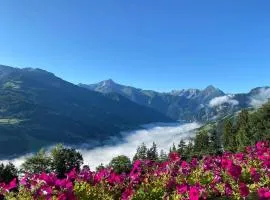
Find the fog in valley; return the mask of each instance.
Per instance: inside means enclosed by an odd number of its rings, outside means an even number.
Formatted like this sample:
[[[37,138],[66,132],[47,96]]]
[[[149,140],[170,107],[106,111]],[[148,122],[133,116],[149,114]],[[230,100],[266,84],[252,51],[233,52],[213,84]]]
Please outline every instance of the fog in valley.
[[[98,147],[91,149],[91,150],[79,147],[78,150],[83,154],[84,164],[89,165],[92,170],[95,170],[96,167],[101,164],[107,165],[111,159],[116,156],[121,155],[126,155],[132,159],[135,153],[138,146],[144,143],[149,147],[150,147],[154,141],[157,145],[159,152],[162,148],[167,153],[174,142],[177,146],[177,143],[182,139],[186,140],[195,135],[195,129],[199,128],[200,124],[195,122],[191,123],[170,123],[168,124],[164,123],[144,125],[141,129],[128,132],[123,132],[124,137],[119,144],[112,144]],[[0,161],[5,163],[12,162],[16,167],[20,167],[26,158],[31,156],[34,154],[26,154],[28,155],[21,156],[15,159],[9,160],[4,160]]]

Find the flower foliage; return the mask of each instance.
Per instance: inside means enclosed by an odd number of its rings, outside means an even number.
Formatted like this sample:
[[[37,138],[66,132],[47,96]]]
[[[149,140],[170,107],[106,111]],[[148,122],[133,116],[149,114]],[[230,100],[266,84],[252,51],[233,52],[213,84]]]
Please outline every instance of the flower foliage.
[[[132,199],[137,200],[151,200],[166,199],[178,200],[219,199],[241,199],[245,198],[266,200],[270,198],[270,152],[269,143],[265,142],[258,142],[255,146],[247,147],[245,153],[225,153],[219,156],[206,156],[199,160],[194,158],[189,162],[182,160],[180,155],[174,152],[169,156],[169,160],[164,162],[144,161],[138,160],[134,162],[132,169],[128,174],[118,174],[109,168],[100,170],[96,172],[86,168],[79,171],[75,169],[66,174],[65,178],[59,179],[55,173],[26,174],[19,180],[15,179],[8,183],[0,183],[0,191],[3,198],[10,199],[38,199],[51,200],[55,199],[62,200],[82,199],[111,200],[117,199],[126,200]]]

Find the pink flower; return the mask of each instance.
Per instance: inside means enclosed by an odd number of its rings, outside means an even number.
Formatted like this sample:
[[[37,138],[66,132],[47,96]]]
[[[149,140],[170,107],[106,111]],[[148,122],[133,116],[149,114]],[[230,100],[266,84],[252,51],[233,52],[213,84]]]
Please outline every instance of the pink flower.
[[[177,152],[173,152],[169,154],[169,161],[172,162],[176,162],[180,160],[181,158]]]
[[[191,187],[189,193],[189,199],[192,200],[199,200],[200,193],[198,189],[195,187]]]
[[[257,142],[256,147],[258,152],[259,151],[262,153],[266,151],[267,150],[267,146],[268,146],[267,142]]]
[[[67,172],[67,178],[71,180],[74,180],[75,179],[77,174],[76,169],[77,168],[73,168],[68,174]]]
[[[178,194],[182,194],[186,193],[188,189],[188,185],[186,184],[180,184],[182,185],[177,185],[176,187]]]
[[[133,194],[133,191],[131,187],[130,187],[126,188],[126,189],[123,193],[121,199],[122,200],[130,200]]]
[[[20,180],[20,184],[24,186],[25,186],[29,183],[28,182],[27,176],[25,176]]]
[[[251,168],[250,171],[251,176],[252,178],[255,182],[259,182],[260,178],[260,175],[255,168]]]
[[[17,178],[14,178],[5,188],[6,190],[10,190],[16,188],[17,186]]]
[[[235,165],[233,164],[229,166],[228,171],[231,176],[236,180],[240,178],[242,169],[241,166]]]
[[[249,194],[249,189],[246,184],[242,183],[240,183],[239,188],[241,197],[247,197]]]
[[[242,153],[236,153],[235,156],[236,159],[240,161],[243,161],[244,157],[244,154]]]
[[[222,181],[222,177],[218,174],[216,174],[212,182],[213,183],[220,183]]]
[[[228,183],[226,183],[225,186],[225,195],[227,196],[231,196],[233,192],[231,185]]]
[[[43,172],[40,176],[39,179],[43,180],[44,181],[49,185],[51,186],[55,184],[56,178],[57,177],[53,174],[49,174],[49,175]]]
[[[270,189],[268,188],[260,188],[258,191],[258,193],[260,200],[269,200],[270,198]]]
[[[108,178],[108,182],[111,184],[120,184],[121,182],[121,176],[117,175],[116,173],[112,172]]]
[[[198,164],[198,159],[197,158],[193,158],[191,162],[191,165],[194,169]]]
[[[228,169],[230,165],[231,166],[232,165],[232,161],[226,158],[223,158],[221,162],[222,168],[224,169]]]

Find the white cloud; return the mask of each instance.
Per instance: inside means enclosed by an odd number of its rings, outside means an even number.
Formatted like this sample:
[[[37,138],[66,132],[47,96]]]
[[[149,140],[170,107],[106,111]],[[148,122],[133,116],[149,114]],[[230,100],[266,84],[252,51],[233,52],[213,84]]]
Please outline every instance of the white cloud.
[[[89,165],[91,169],[95,169],[95,167],[102,163],[107,164],[114,157],[120,155],[125,155],[131,158],[135,153],[138,146],[143,142],[150,147],[154,141],[157,145],[159,150],[162,149],[168,151],[174,142],[177,143],[182,139],[187,139],[190,137],[194,136],[195,132],[194,129],[201,127],[198,123],[189,123],[187,124],[181,125],[157,126],[154,127],[148,126],[141,130],[134,131],[125,134],[129,135],[125,138],[123,143],[115,146],[105,146],[96,148],[92,150],[80,150],[83,156],[85,164]]]
[[[251,97],[250,100],[250,105],[254,107],[259,107],[263,104],[265,104],[268,100],[269,97],[270,99],[270,88],[262,88],[260,89],[258,94]]]
[[[211,100],[210,99],[209,106],[212,107],[216,107],[222,105],[226,103],[228,103],[234,106],[238,105],[240,103],[237,100],[233,99],[235,97],[232,95],[226,95],[224,96],[216,97]]]
[[[114,157],[120,155],[125,155],[131,158],[133,157],[135,153],[138,146],[144,142],[149,148],[154,141],[157,145],[159,150],[163,149],[168,152],[169,149],[175,141],[176,146],[181,139],[186,140],[191,137],[193,137],[195,133],[195,129],[199,128],[200,126],[199,124],[194,122],[195,123],[179,124],[157,124],[145,125],[143,129],[129,132],[125,132],[121,133],[126,136],[121,144],[115,145],[108,145],[100,147],[95,148],[91,150],[83,149],[79,149],[83,156],[84,160],[84,164],[88,164],[93,171],[98,165],[102,163],[106,165]],[[29,154],[24,156],[11,160],[10,161],[14,163],[16,167],[20,167],[26,158],[33,154]],[[4,162],[6,163],[10,160],[5,160]]]
[[[9,160],[0,160],[0,163],[8,164],[10,162],[14,164],[17,168],[20,168],[21,166],[27,158],[33,156],[33,154],[31,153],[29,154],[27,154],[23,156],[20,156],[20,157]]]

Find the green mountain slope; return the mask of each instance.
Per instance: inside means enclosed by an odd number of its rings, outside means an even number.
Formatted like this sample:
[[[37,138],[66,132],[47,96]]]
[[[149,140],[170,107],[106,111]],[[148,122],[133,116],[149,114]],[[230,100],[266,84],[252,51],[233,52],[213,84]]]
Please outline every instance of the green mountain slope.
[[[151,109],[134,103],[120,95],[116,94],[106,95],[85,89],[65,81],[44,70],[27,68],[21,69],[4,66],[0,66],[0,157],[7,156],[33,151],[43,146],[58,143],[76,144],[85,143],[91,146],[103,141],[107,139],[111,136],[117,135],[120,131],[136,127],[141,124],[155,122],[169,122],[173,120],[158,112]]]

